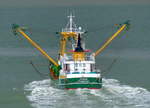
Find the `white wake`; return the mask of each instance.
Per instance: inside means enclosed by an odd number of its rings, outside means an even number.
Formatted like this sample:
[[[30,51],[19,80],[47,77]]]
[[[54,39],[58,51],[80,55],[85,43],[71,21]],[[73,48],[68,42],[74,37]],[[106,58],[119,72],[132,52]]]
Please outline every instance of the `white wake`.
[[[27,97],[31,103],[32,106],[36,108],[70,108],[68,107],[75,108],[150,108],[150,92],[143,88],[137,87],[133,87],[126,85],[121,85],[118,80],[112,79],[103,79],[103,89],[99,90],[89,90],[85,89],[69,90],[62,90],[55,88],[50,85],[50,81],[49,79],[47,80],[39,81],[35,81],[25,85],[25,90],[28,94],[27,93]]]

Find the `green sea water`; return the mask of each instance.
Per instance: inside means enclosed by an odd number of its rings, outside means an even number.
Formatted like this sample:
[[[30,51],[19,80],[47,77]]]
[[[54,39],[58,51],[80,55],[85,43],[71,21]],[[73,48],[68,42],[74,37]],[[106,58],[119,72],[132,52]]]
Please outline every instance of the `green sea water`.
[[[100,6],[59,7],[13,8],[0,8],[0,108],[70,108],[140,108],[150,108],[150,71],[150,30],[150,13],[149,15],[150,5],[102,5]],[[99,90],[60,90],[53,87],[50,83],[51,81],[47,78],[40,77],[33,68],[30,63],[31,60],[38,64],[42,65],[37,68],[44,73],[49,73],[47,66],[48,62],[32,47],[22,38],[12,35],[11,24],[16,23],[28,27],[30,37],[38,43],[55,59],[59,48],[59,36],[54,33],[60,31],[67,24],[67,15],[69,15],[70,11],[74,13],[76,17],[75,20],[78,26],[80,26],[89,32],[85,36],[86,48],[95,51],[103,44],[105,40],[117,30],[114,24],[122,23],[127,20],[131,20],[131,26],[129,31],[125,31],[115,40],[112,43],[102,54],[96,57],[97,67],[102,70],[106,70],[117,57],[117,60],[111,69],[104,74],[103,89]]]

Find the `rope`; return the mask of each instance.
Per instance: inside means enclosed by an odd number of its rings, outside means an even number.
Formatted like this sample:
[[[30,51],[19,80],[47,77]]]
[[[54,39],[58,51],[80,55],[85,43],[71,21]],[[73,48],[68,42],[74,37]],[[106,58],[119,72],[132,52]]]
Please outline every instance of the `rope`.
[[[102,71],[102,76],[109,73],[112,68],[116,62],[117,62],[118,58],[115,58],[109,66],[109,67]]]
[[[32,53],[34,57],[32,57],[29,59],[27,59],[31,62],[30,63],[34,69],[36,73],[38,73],[39,74],[41,78],[48,78],[49,74],[46,74],[41,72],[36,68],[38,67],[34,65],[36,64],[32,64],[34,63],[31,61],[36,60],[35,57],[37,58],[39,56],[36,56],[40,54],[38,53],[37,52],[35,49],[35,48],[32,47],[33,50]],[[23,37],[19,36],[16,37],[19,43],[22,48],[25,48],[25,45],[23,44],[25,39]],[[30,35],[32,35],[31,29],[30,31]],[[31,46],[30,47],[31,49]],[[42,57],[43,57],[44,56],[42,56]],[[41,56],[41,55],[40,55],[40,56]]]
[[[50,75],[49,74],[43,73],[39,71],[33,63],[31,60],[30,63],[35,70],[35,72],[39,74],[41,76],[39,77],[46,78]]]

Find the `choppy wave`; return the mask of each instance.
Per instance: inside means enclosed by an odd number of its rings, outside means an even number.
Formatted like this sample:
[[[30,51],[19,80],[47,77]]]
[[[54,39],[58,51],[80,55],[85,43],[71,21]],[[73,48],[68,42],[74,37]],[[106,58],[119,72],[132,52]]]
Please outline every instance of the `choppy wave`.
[[[137,87],[133,87],[126,85],[121,85],[119,81],[114,79],[103,79],[103,88],[100,90],[76,89],[78,90],[63,90],[55,88],[50,84],[50,80],[34,81],[26,85],[25,86],[25,90],[27,93],[27,97],[31,103],[32,106],[36,108],[70,108],[68,107],[75,108],[149,108],[150,106],[150,92],[147,90],[143,88]]]

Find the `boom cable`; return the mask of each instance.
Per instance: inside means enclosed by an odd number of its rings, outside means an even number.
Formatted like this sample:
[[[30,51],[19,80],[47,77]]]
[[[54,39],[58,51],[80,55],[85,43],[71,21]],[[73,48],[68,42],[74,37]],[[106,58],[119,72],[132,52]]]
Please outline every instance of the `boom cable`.
[[[114,65],[117,61],[119,58],[118,56],[117,58],[113,59],[112,63],[105,69],[101,72],[102,74],[102,76],[109,73],[111,69],[112,69]]]
[[[40,77],[44,78],[48,78],[49,74],[44,73],[40,72],[32,61],[30,61],[30,63],[35,70],[35,72],[39,74],[40,76]]]

